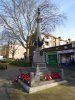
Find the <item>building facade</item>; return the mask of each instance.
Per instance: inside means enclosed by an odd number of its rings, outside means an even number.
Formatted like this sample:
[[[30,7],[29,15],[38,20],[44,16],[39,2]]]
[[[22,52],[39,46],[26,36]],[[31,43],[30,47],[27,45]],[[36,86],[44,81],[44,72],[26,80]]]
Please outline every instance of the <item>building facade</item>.
[[[24,54],[26,51],[27,50],[20,45],[11,45],[7,46],[9,45],[5,45],[3,46],[2,46],[0,51],[0,55],[6,58],[10,58],[19,59],[24,58]]]
[[[13,58],[13,55],[15,59],[25,58],[24,57],[24,55],[26,51],[27,50],[20,45],[5,45],[1,47],[0,50],[0,55],[8,58]],[[46,33],[42,33],[41,36],[42,40],[43,38],[44,40],[43,44],[42,49],[47,48],[58,46],[67,44],[71,43],[71,40],[70,39],[66,40],[61,39],[61,37],[56,37],[51,34]],[[35,35],[33,35],[31,36],[30,47],[30,56],[34,55],[33,54],[33,51],[35,51],[34,43]],[[25,54],[25,56],[26,56],[26,55]]]
[[[43,38],[44,40],[42,48],[47,48],[57,46],[71,43],[71,39],[65,40],[61,39],[61,37],[56,37],[51,34],[47,33],[42,33],[41,36],[42,40]],[[30,45],[33,46],[34,46],[34,44],[35,36],[33,34],[31,37]]]
[[[43,49],[43,52],[46,52],[47,60],[47,64],[51,66],[58,66],[62,63],[64,63],[65,66],[63,67],[72,67],[73,66],[74,68],[75,64],[75,42],[72,42],[72,43],[64,45],[54,47],[48,48]]]
[[[60,37],[56,37],[51,34],[46,33],[48,34],[46,34],[44,33],[40,36],[45,39],[44,40],[43,48],[47,48],[57,46],[67,44],[67,40],[60,39],[62,38]]]

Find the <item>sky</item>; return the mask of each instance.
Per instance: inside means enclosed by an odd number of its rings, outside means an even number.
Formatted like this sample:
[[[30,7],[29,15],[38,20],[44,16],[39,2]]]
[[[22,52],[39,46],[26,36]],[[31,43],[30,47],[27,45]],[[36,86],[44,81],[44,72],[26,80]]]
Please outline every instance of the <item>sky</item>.
[[[60,10],[61,13],[65,13],[64,14],[67,18],[64,22],[64,24],[57,27],[55,31],[56,32],[53,32],[54,35],[58,37],[61,36],[62,39],[66,39],[65,40],[69,38],[74,41],[75,39],[75,0],[52,0],[53,4],[54,2]]]
[[[54,2],[60,10],[61,13],[65,13],[64,14],[67,18],[64,22],[64,24],[59,26],[57,26],[56,30],[51,34],[55,34],[53,35],[57,37],[61,36],[61,38],[66,40],[67,39],[69,38],[74,41],[75,39],[75,0],[52,0],[53,4]],[[0,25],[0,31],[2,31],[2,27]]]

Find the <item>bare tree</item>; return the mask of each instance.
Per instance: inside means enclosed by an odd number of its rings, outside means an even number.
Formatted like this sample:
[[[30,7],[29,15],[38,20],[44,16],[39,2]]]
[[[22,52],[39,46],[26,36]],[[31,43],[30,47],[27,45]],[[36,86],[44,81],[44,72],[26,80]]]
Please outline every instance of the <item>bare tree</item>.
[[[5,30],[2,31],[2,35],[0,40],[5,44],[3,45],[7,45],[5,46],[7,50],[6,49],[7,52],[6,54],[8,59],[9,55],[10,54],[11,54],[13,59],[14,59],[14,54],[15,56],[16,51],[19,47],[20,45],[17,40],[13,34],[9,34],[11,33],[5,29]]]
[[[12,56],[13,60],[15,55],[15,54],[18,49],[20,45],[16,45],[16,41],[14,41],[9,47],[9,52]]]
[[[41,15],[43,19],[42,24],[42,31],[50,32],[50,31],[54,30],[57,25],[61,23],[63,18],[64,18],[63,14],[61,14],[59,10],[51,1],[52,0],[41,0],[41,3],[40,0],[0,0],[0,16],[4,22],[5,27],[8,29],[11,34],[14,34],[17,39],[21,44],[25,49],[26,47],[27,59],[28,61],[29,59],[29,53],[30,35],[35,33],[36,27],[36,20],[35,20],[37,15],[37,11],[38,7],[39,7],[41,11]]]

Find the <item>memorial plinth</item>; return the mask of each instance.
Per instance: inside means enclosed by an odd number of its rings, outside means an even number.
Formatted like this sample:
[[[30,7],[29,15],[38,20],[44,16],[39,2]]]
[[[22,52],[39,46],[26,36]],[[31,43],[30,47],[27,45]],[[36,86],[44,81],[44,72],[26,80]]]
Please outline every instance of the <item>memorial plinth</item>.
[[[40,83],[41,82],[41,78],[44,74],[48,74],[49,72],[47,67],[46,64],[44,52],[43,51],[41,55],[40,52],[37,48],[35,52],[34,51],[33,62],[33,67],[35,70],[35,75],[32,71],[31,74],[31,83],[30,81],[31,85],[31,86],[35,86],[36,84],[39,85],[36,83]]]

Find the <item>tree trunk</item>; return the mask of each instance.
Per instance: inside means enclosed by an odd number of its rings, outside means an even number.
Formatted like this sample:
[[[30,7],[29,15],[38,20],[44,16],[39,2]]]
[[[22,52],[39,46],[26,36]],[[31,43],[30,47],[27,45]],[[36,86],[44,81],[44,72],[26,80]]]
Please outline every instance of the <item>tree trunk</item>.
[[[9,42],[6,48],[6,58],[9,58]]]
[[[26,55],[26,62],[29,63],[30,63],[30,41],[31,37],[29,35],[27,38],[27,42]]]
[[[14,54],[16,53],[12,53],[12,57],[14,60]]]
[[[29,55],[29,48],[26,48],[26,62],[29,63],[30,62]]]

